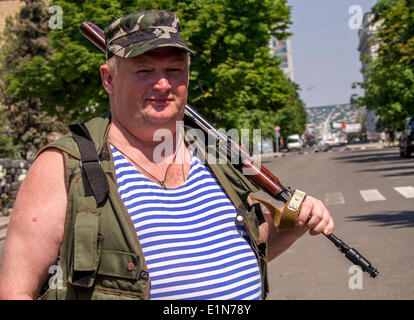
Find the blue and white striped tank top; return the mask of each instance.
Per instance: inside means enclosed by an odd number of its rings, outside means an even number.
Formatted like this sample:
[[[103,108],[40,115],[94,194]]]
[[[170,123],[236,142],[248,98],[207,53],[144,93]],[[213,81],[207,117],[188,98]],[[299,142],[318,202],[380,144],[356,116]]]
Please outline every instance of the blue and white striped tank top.
[[[189,176],[186,182],[177,188],[165,189],[147,178],[128,162],[116,148],[112,148],[119,193],[130,215],[143,250],[151,281],[150,299],[195,299],[199,300],[210,299],[261,299],[261,279],[257,259],[246,239],[247,234],[243,227],[236,227],[235,222],[237,211],[209,169],[192,154],[192,161]]]

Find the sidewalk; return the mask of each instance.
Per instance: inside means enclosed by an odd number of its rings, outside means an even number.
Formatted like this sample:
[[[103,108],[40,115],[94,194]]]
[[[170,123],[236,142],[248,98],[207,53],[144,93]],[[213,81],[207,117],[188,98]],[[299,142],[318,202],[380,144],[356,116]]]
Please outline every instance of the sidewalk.
[[[334,151],[339,151],[352,150],[350,151],[359,150],[377,150],[387,148],[394,148],[399,146],[396,144],[389,146],[387,144],[376,142],[368,142],[370,143],[349,144],[341,146],[332,146],[327,150],[331,152]],[[261,158],[270,158],[281,157],[294,154],[291,152],[270,152],[268,153],[261,154]],[[315,152],[314,147],[305,148],[300,151],[296,151],[295,153],[304,154],[311,153]],[[253,159],[257,159],[259,157],[253,157]]]
[[[344,148],[346,150],[374,150],[388,148],[388,145],[384,143],[374,142],[370,142],[372,143],[351,144],[345,145]],[[395,147],[395,144],[394,146],[390,146],[390,148],[393,147]]]

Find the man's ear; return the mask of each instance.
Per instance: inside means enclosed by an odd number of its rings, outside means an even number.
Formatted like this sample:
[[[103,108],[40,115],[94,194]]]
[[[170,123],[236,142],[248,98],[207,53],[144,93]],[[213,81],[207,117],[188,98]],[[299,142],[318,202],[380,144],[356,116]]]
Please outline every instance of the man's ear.
[[[114,84],[112,71],[110,66],[106,64],[100,66],[100,70],[101,78],[103,86],[109,95],[112,95],[114,92]]]
[[[188,55],[187,61],[188,67],[188,74],[187,85],[189,86],[190,77],[191,67],[190,69],[191,65],[191,58],[189,54]]]

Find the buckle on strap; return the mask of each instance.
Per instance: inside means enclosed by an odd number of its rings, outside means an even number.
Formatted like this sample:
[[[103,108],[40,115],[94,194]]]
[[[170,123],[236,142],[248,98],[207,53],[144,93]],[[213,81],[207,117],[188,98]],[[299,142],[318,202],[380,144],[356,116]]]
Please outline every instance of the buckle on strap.
[[[266,207],[271,215],[273,220],[273,223],[278,232],[289,231],[295,227],[297,218],[300,212],[301,208],[303,202],[306,197],[306,193],[299,190],[295,190],[295,191],[290,199],[286,204],[282,211],[271,203],[259,197],[254,195],[250,195],[251,199],[258,201]]]
[[[306,193],[299,190],[295,190],[290,200],[285,206],[283,210],[282,215],[278,229],[279,232],[283,231],[287,231],[292,229],[295,227],[297,218],[301,210],[302,204],[306,197]]]
[[[102,162],[98,159],[99,160],[80,160],[80,167],[82,170],[83,166],[83,163],[87,163],[85,164],[91,163],[95,163],[97,162],[99,166],[101,163]]]

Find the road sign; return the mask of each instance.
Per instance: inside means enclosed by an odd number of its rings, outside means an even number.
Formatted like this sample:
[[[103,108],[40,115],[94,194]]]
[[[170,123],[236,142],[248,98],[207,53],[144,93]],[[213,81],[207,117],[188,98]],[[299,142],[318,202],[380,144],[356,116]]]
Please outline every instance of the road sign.
[[[349,133],[360,132],[361,130],[361,125],[360,123],[356,123],[354,124],[347,124],[346,127],[346,132]]]
[[[333,122],[331,125],[332,128],[335,129],[340,129],[342,128],[342,124],[338,122]]]

